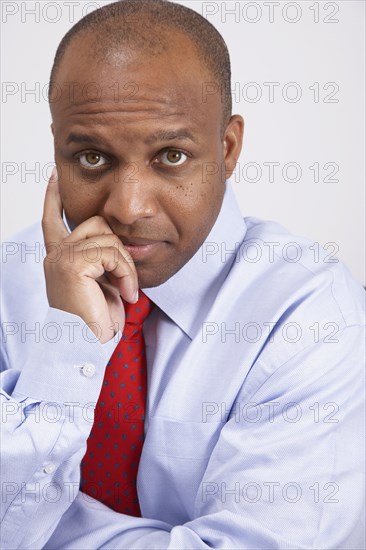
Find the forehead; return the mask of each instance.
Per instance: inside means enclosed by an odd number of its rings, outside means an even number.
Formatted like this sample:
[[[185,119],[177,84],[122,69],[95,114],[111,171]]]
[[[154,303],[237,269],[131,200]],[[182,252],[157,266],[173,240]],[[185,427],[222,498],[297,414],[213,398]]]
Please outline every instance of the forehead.
[[[155,52],[147,51],[138,47],[134,48],[121,45],[104,50],[102,56],[98,46],[89,35],[77,39],[69,45],[56,73],[55,85],[51,100],[51,108],[54,118],[63,117],[78,117],[89,114],[106,114],[123,115],[132,120],[134,116],[171,116],[184,115],[204,120],[208,116],[215,118],[221,118],[222,105],[220,90],[211,73],[202,62],[195,47],[185,35],[179,34]]]

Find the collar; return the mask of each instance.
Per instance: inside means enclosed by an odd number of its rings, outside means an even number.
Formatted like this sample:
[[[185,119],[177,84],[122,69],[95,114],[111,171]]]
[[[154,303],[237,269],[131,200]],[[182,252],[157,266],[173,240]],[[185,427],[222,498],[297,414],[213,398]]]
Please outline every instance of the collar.
[[[207,238],[192,258],[175,274],[162,285],[142,290],[160,309],[192,339],[199,330],[235,260],[238,249],[243,240],[246,233],[246,225],[242,216],[233,191],[230,182],[226,182],[224,197],[220,212]]]

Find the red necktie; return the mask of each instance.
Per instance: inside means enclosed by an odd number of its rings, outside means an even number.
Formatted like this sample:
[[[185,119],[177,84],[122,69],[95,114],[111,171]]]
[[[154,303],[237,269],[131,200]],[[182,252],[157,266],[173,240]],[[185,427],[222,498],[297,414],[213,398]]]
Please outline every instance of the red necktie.
[[[96,407],[93,426],[87,442],[87,449],[81,464],[81,490],[118,512],[135,516],[141,516],[136,487],[136,481],[138,466],[144,439],[144,422],[146,391],[146,367],[145,346],[142,328],[143,323],[153,307],[153,303],[139,290],[139,301],[135,304],[124,303],[126,319],[123,335],[107,365],[102,388]]]

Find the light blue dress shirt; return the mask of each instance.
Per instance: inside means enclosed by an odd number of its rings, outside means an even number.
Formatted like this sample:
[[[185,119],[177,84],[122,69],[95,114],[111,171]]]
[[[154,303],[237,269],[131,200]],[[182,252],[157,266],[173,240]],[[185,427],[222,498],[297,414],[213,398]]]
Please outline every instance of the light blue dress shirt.
[[[3,335],[1,408],[2,416],[2,549],[95,549],[206,549],[364,549],[364,292],[341,263],[314,243],[294,236],[275,223],[242,217],[228,182],[221,211],[207,239],[192,259],[162,286],[144,290],[157,306],[144,325],[148,365],[148,393],[144,444],[138,475],[138,494],[143,518],[120,515],[79,491],[79,465],[85,451],[106,364],[120,336],[102,346],[79,317],[48,307],[43,272],[44,247],[39,224],[3,245],[2,322]]]

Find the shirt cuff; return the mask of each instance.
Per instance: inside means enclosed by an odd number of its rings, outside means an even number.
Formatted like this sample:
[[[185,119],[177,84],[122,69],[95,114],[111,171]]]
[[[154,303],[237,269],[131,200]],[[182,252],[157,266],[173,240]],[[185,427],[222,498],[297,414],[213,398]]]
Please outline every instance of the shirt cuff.
[[[90,405],[97,402],[104,376],[105,368],[109,359],[122,335],[120,330],[110,341],[104,344],[100,342],[81,317],[67,312],[50,307],[47,314],[42,327],[40,340],[29,346],[29,352],[11,397],[21,400],[25,397],[40,401],[63,403],[72,403],[77,406]]]

